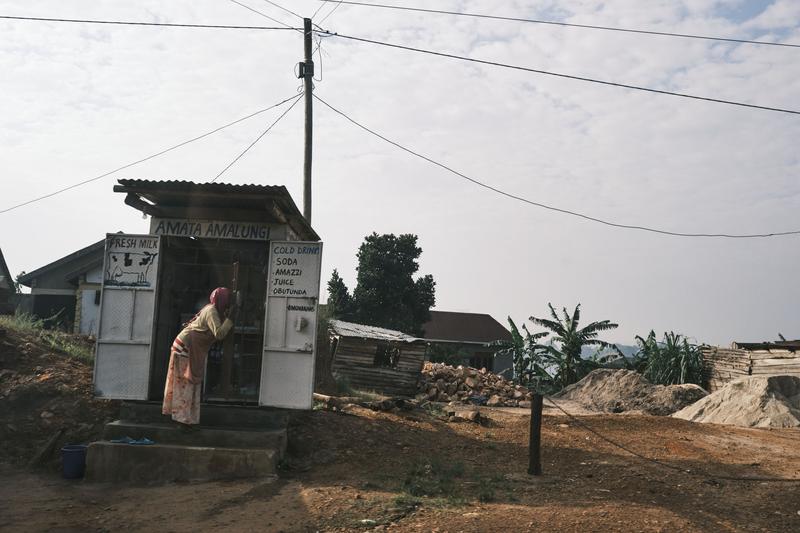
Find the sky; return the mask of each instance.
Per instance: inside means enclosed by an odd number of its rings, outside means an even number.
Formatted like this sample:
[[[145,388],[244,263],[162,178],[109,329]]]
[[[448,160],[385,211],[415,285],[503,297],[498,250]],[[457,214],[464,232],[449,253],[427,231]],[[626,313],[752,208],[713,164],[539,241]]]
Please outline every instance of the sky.
[[[643,225],[679,232],[765,233],[800,229],[800,116],[704,102],[470,63],[331,37],[322,40],[314,93],[365,125],[470,177],[525,198],[625,224]],[[489,313],[501,322],[547,315],[547,303],[571,308],[581,302],[584,321],[609,319],[621,325],[604,339],[627,344],[650,331],[676,331],[704,343],[800,338],[800,236],[759,239],[689,239],[608,227],[525,204],[488,191],[372,137],[316,103],[314,122],[313,225],[324,241],[323,287],[335,267],[351,288],[355,285],[357,247],[369,233],[417,233],[422,250],[419,273],[435,276],[437,310]],[[296,94],[300,82],[293,72],[303,55],[300,32],[107,26],[0,20],[0,210],[132,162]],[[321,24],[333,32],[596,79],[781,108],[800,110],[800,49],[663,37],[342,5]],[[0,247],[13,274],[32,270],[102,238],[108,232],[146,233],[150,223],[111,190],[117,178],[210,180],[283,112],[281,107],[168,154],[31,205],[0,214]],[[430,8],[628,28],[800,43],[800,3],[795,0],[539,0],[439,0],[404,4]],[[137,2],[69,0],[0,1],[0,15],[102,19],[203,24],[277,25],[229,0],[144,0]],[[302,200],[303,112],[299,105],[220,178],[220,182],[286,185],[299,206]],[[294,27],[300,20],[262,0],[239,1]],[[283,6],[309,17],[321,2],[284,0]],[[333,7],[322,7],[318,21]]]

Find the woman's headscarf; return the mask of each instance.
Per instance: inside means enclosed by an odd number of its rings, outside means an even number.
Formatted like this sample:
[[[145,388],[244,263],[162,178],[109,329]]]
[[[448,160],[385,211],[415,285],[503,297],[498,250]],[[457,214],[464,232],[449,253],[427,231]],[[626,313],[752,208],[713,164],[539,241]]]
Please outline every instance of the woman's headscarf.
[[[229,307],[231,299],[231,290],[227,288],[223,287],[218,287],[212,291],[209,299],[210,303],[214,305],[219,313],[222,313]]]

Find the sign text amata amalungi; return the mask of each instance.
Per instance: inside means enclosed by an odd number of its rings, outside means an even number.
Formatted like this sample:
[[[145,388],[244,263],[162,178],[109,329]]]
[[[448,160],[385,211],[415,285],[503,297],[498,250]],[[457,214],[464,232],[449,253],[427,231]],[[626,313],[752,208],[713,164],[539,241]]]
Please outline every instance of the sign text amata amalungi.
[[[314,289],[318,275],[318,259],[321,249],[320,244],[291,244],[281,243],[272,245],[272,263],[270,267],[270,281],[269,294],[273,296],[307,297],[316,295]]]
[[[255,222],[219,221],[214,220],[153,218],[151,222],[151,233],[158,235],[162,235],[216,239],[257,240],[266,241],[274,237],[273,232],[276,228],[274,224]]]

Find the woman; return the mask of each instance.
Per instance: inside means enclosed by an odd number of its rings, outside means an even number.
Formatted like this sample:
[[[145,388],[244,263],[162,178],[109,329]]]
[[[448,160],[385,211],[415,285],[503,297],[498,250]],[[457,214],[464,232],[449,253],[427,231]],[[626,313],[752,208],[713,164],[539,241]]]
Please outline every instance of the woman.
[[[201,389],[209,349],[214,342],[224,339],[233,327],[231,312],[231,291],[227,288],[221,287],[215,289],[210,296],[210,302],[191,320],[186,324],[174,341],[171,350],[169,366],[166,381],[162,413],[171,416],[173,420],[188,426],[199,424]]]

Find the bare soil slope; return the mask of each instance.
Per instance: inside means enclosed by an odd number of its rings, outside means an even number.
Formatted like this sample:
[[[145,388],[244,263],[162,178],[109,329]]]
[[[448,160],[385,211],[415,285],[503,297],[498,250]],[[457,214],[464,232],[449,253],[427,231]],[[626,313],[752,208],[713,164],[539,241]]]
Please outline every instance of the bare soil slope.
[[[751,376],[731,382],[719,390],[697,402],[675,413],[674,417],[696,422],[726,424],[731,424],[746,427],[800,427],[800,378],[793,376]]]
[[[104,423],[119,412],[116,403],[94,399],[92,395],[92,365],[55,351],[42,343],[36,336],[18,333],[12,330],[6,330],[5,336],[0,337],[0,444],[0,459],[24,465],[37,454],[54,434],[62,433],[55,445],[56,450],[66,443],[83,443],[96,439],[101,434]],[[45,463],[55,470],[59,467],[58,453],[50,454]]]
[[[574,401],[589,409],[597,411],[618,413],[628,411],[635,411],[662,416],[671,414],[695,402],[708,394],[703,388],[691,384],[662,386],[664,385],[653,385],[638,373],[631,370],[599,369],[593,371],[580,381],[565,389],[555,397]]]

